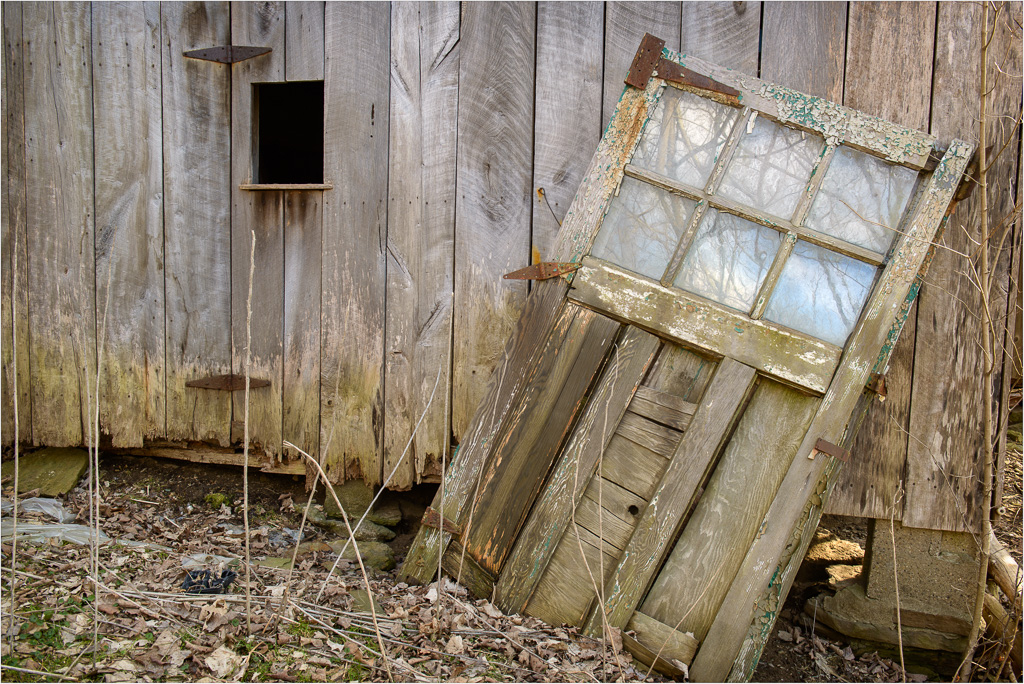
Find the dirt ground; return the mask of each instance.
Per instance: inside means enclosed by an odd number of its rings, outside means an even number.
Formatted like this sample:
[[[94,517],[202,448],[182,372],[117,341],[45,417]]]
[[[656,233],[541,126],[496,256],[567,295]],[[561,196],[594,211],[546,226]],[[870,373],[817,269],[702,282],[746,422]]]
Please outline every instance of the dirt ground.
[[[294,572],[264,566],[253,569],[253,604],[247,613],[241,576],[228,594],[216,597],[182,595],[183,560],[197,553],[212,554],[222,561],[244,555],[241,538],[242,477],[238,468],[157,459],[103,455],[100,468],[102,530],[119,544],[105,544],[101,551],[98,643],[93,664],[93,602],[89,546],[19,543],[17,618],[13,643],[3,640],[4,681],[53,681],[34,672],[59,673],[74,679],[96,681],[193,681],[205,678],[248,681],[327,681],[388,680],[388,669],[397,681],[664,681],[621,650],[621,644],[601,644],[580,636],[577,629],[547,626],[536,619],[503,615],[487,601],[474,601],[452,583],[413,588],[397,582],[394,570],[368,573],[378,622],[375,629],[360,567],[344,560],[329,582],[326,577],[335,557],[324,547],[300,557]],[[802,618],[802,606],[814,585],[796,583],[755,672],[754,681],[899,681],[898,655],[853,645]],[[290,555],[295,544],[278,532],[298,528],[306,495],[303,478],[250,472],[249,493],[254,557]],[[997,524],[998,534],[1020,562],[1021,512],[1021,460],[1019,448],[1008,460],[1003,514]],[[426,488],[393,497],[401,502],[403,517],[390,544],[400,565],[432,492]],[[866,522],[847,518],[824,518],[822,524],[843,539],[865,544]],[[80,523],[88,523],[88,492],[84,481],[62,500]],[[331,534],[310,526],[303,541],[328,541]],[[5,595],[9,576],[11,545],[4,543]],[[5,628],[11,604],[4,596]],[[924,676],[910,673],[907,681],[925,681]],[[4,498],[11,498],[10,483],[4,483]],[[223,568],[208,557],[206,567]]]

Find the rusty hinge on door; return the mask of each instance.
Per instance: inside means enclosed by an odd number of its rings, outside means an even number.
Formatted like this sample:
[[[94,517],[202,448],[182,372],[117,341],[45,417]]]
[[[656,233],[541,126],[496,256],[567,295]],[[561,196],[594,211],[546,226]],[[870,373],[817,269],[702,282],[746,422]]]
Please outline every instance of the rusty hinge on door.
[[[187,51],[183,53],[185,57],[228,64],[239,62],[272,52],[272,48],[267,47],[227,45],[229,46],[218,46]]]
[[[534,280],[545,280],[558,276],[567,275],[573,273],[581,267],[581,263],[563,262],[539,262],[506,274],[502,278],[507,279]]]
[[[434,529],[438,529],[449,533],[458,538],[462,535],[462,527],[456,523],[446,518],[444,518],[442,514],[432,507],[427,507],[421,520],[421,524]]]
[[[186,387],[205,389],[231,391],[239,391],[245,389],[245,376],[236,374],[224,374],[193,380],[186,382]],[[249,383],[250,389],[260,388],[270,386],[270,381],[264,379],[250,378]]]
[[[851,455],[849,451],[839,446],[819,438],[808,457],[812,461],[817,453],[823,453],[833,457],[843,462],[848,462]]]
[[[723,96],[738,105],[740,92],[736,89],[679,65],[662,57],[661,52],[666,42],[648,33],[644,36],[625,80],[625,84],[639,88],[645,88],[650,77],[656,72],[658,77],[667,81],[718,94]]]

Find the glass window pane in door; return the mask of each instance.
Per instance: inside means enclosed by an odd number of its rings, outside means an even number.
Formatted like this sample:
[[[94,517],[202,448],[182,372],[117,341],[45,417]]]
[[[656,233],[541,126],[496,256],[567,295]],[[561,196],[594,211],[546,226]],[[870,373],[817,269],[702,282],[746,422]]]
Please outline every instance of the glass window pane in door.
[[[764,314],[764,318],[842,347],[856,323],[870,290],[877,268],[871,265],[799,240],[784,267]]]
[[[785,127],[760,116],[754,120],[752,129],[743,134],[718,190],[720,195],[762,210],[774,216],[787,219],[791,217],[808,182],[814,165],[822,155],[824,140],[816,135]]]
[[[879,253],[885,253],[891,244],[901,217],[910,199],[917,173],[908,168],[892,164],[862,152],[839,146],[830,164],[806,219],[806,225],[815,230]]]
[[[613,198],[595,242],[592,255],[658,281],[663,274],[695,207],[694,201],[673,194],[629,177],[624,177],[618,196]]]
[[[781,234],[772,229],[733,215],[711,209],[703,218],[680,272],[675,281],[676,286],[732,308],[745,311],[749,310],[779,248],[782,238]]]
[[[739,116],[739,110],[673,87],[666,87],[655,111],[647,125],[632,159],[633,164],[699,188],[704,186],[735,122]]]

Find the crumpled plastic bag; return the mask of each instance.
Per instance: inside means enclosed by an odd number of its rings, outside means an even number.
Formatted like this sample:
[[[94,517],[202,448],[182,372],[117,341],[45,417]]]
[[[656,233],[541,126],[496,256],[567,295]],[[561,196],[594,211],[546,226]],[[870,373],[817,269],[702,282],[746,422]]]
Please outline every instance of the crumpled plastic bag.
[[[62,502],[56,499],[40,497],[33,497],[19,501],[19,507],[22,512],[39,512],[50,517],[55,519],[61,523],[69,523],[77,519],[76,515],[64,509]],[[5,499],[3,502],[3,515],[13,515],[13,503]]]
[[[91,543],[93,531],[88,525],[49,523],[37,523],[19,522],[17,530],[19,541],[34,542],[42,542],[52,539],[83,545],[87,545]],[[4,542],[13,539],[14,527],[13,519],[5,519],[0,522],[0,537]],[[110,537],[100,530],[98,540],[102,543],[109,541]]]

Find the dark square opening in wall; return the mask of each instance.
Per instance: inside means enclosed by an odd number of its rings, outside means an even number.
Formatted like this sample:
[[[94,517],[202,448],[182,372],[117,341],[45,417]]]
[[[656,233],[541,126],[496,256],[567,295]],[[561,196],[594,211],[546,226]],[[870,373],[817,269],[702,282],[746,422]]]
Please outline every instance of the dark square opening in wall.
[[[254,84],[253,118],[254,182],[262,184],[323,184],[324,132],[324,81],[304,81],[300,82]]]

